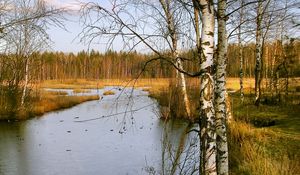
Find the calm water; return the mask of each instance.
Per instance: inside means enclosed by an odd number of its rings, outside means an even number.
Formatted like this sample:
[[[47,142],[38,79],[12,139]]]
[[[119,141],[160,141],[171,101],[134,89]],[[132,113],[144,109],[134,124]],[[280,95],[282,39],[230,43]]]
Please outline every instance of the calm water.
[[[0,123],[0,174],[11,175],[87,175],[96,175],[100,174],[109,175],[138,174],[161,173],[162,169],[166,171],[171,168],[161,168],[169,164],[161,160],[167,159],[168,152],[163,155],[163,148],[169,148],[170,152],[176,152],[176,147],[179,143],[180,137],[186,125],[181,122],[168,122],[167,129],[163,121],[157,118],[158,109],[155,101],[147,96],[147,93],[140,90],[135,90],[131,94],[131,89],[127,89],[122,93],[116,88],[115,90],[116,94],[112,96],[104,96],[102,100],[87,102],[69,109],[49,113],[39,118],[35,118],[27,121],[14,123]],[[91,94],[102,94],[104,90],[92,90]],[[183,151],[186,156],[191,149],[191,145]],[[167,138],[168,144],[163,144],[163,138]],[[106,87],[105,90],[113,88],[111,87]]]

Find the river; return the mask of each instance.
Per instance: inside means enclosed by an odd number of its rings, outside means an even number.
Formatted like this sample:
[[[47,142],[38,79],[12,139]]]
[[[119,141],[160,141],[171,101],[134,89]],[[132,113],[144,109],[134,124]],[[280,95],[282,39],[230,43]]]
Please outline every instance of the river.
[[[157,103],[152,99],[148,97],[148,93],[139,89],[132,90],[131,88],[105,87],[104,89],[91,91],[86,95],[99,94],[101,97],[104,91],[112,89],[117,94],[109,96],[104,96],[100,100],[87,102],[68,109],[48,113],[40,117],[20,122],[0,123],[0,174],[9,175],[111,175],[161,174],[163,170],[166,172],[171,171],[170,165],[171,159],[167,157],[174,157],[182,134],[187,125],[183,122],[173,121],[166,123],[158,118],[158,110]],[[185,155],[180,159],[183,165],[178,164],[178,167],[182,166],[188,172],[192,172],[191,167],[187,168],[187,166],[198,162],[196,154],[197,144],[188,146],[191,140],[195,140],[194,134],[188,136],[185,142],[186,148],[181,152]],[[72,91],[66,89],[71,95]],[[181,168],[177,168],[178,173]]]

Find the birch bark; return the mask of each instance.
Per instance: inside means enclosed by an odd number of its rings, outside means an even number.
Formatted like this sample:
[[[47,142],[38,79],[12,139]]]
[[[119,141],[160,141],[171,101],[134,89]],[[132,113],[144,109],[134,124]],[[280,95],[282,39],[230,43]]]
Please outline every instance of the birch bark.
[[[227,126],[226,113],[226,70],[227,62],[226,64],[227,54],[227,47],[226,24],[226,0],[222,0],[218,2],[218,36],[217,57],[216,80],[215,97],[215,101],[216,123],[216,135],[217,135],[216,139],[217,151],[217,170],[218,174],[223,175],[228,175],[228,154],[227,135],[226,131]]]
[[[255,105],[259,106],[261,95],[261,89],[262,71],[262,55],[263,39],[263,35],[261,26],[262,24],[263,8],[262,4],[262,0],[259,0],[258,3],[257,11],[256,28],[256,46],[255,44],[256,50],[256,57],[255,76]]]
[[[202,55],[198,56],[201,58],[200,63],[200,68],[203,73],[200,77],[200,127],[201,131],[200,136],[200,143],[201,147],[200,154],[200,171],[202,175],[217,175],[216,158],[216,133],[215,126],[216,128],[215,117],[215,111],[213,102],[214,100],[214,80],[212,72],[213,67],[214,49],[214,31],[215,27],[214,18],[214,13],[213,2],[209,0],[198,0],[199,5],[202,16],[201,17],[202,24],[201,39],[201,47]]]

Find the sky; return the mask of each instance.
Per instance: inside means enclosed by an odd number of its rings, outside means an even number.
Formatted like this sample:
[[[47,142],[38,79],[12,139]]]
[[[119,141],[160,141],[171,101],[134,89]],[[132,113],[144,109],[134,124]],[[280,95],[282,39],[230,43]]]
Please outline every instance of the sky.
[[[110,0],[44,0],[50,5],[59,8],[66,8],[72,11],[66,16],[66,20],[64,22],[66,30],[53,26],[49,26],[48,32],[51,40],[53,41],[51,45],[52,47],[48,50],[56,51],[60,51],[68,53],[68,52],[72,52],[76,53],[83,50],[93,49],[104,53],[107,49],[107,45],[105,43],[99,44],[91,44],[90,46],[80,41],[79,35],[82,31],[83,27],[80,23],[80,14],[79,16],[80,3],[89,2],[95,2],[101,4],[101,6],[108,6]],[[114,43],[114,44],[112,49],[117,50],[122,50],[122,41],[120,40]],[[294,33],[295,36],[300,36],[299,31]],[[144,50],[139,48],[138,48],[138,50]],[[299,8],[297,13],[299,14]]]
[[[116,50],[117,51],[124,50],[124,45],[123,41],[120,36],[115,39],[112,46],[108,48],[107,39],[101,38],[100,42],[98,37],[95,41],[99,43],[93,43],[89,45],[86,43],[80,41],[81,37],[80,35],[83,29],[82,20],[80,20],[80,3],[94,2],[106,8],[111,8],[111,0],[45,0],[48,4],[57,8],[65,8],[71,11],[64,17],[68,20],[63,21],[66,29],[65,31],[61,28],[53,26],[49,26],[48,33],[52,42],[50,51],[61,51],[67,53],[71,52],[75,53],[79,52],[83,50],[87,51],[92,49],[97,51],[104,52],[108,49]],[[150,49],[144,45],[140,43],[134,49],[145,53],[150,51]],[[151,28],[150,30],[145,29],[146,32],[152,32]],[[128,47],[125,49],[128,50]],[[136,40],[133,42],[137,42]]]

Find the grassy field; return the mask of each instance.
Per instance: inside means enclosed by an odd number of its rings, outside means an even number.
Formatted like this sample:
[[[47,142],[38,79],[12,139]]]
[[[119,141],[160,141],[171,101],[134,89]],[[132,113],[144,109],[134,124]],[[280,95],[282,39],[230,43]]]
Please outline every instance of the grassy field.
[[[234,119],[229,125],[229,137],[230,159],[230,165],[232,174],[279,175],[284,174],[288,175],[292,174],[296,174],[300,172],[300,155],[298,150],[300,150],[300,112],[299,103],[295,104],[290,101],[283,104],[273,105],[269,105],[263,104],[258,107],[252,104],[254,96],[247,93],[244,104],[240,103],[239,95],[237,93],[231,95],[232,107],[232,111]]]

